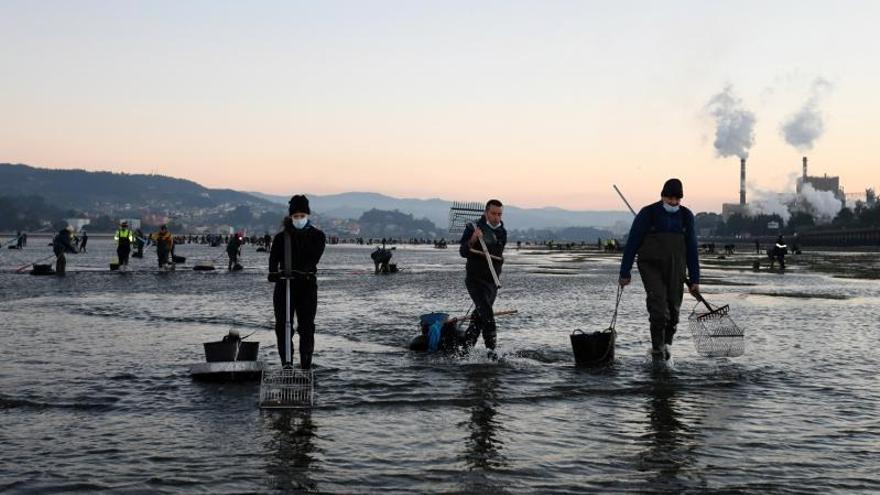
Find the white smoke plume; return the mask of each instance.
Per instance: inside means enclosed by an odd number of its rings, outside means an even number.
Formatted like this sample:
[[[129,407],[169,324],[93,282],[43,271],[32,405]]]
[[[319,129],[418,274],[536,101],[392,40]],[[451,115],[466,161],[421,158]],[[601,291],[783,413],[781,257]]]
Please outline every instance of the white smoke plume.
[[[747,214],[752,217],[763,214],[769,215],[778,214],[787,224],[794,212],[804,212],[810,214],[819,225],[831,222],[843,206],[832,191],[820,191],[815,189],[812,184],[807,183],[801,189],[800,193],[793,192],[793,178],[798,174],[791,174],[788,186],[784,188],[787,192],[777,192],[759,189],[750,184],[749,193],[751,200],[748,206]]]
[[[813,215],[817,224],[829,223],[839,212],[842,208],[841,201],[830,191],[818,191],[812,185],[806,182],[801,189],[796,202],[793,206],[797,211],[805,211]]]
[[[824,118],[820,109],[820,105],[825,96],[831,91],[832,86],[828,81],[822,78],[817,78],[811,86],[809,97],[802,107],[781,124],[780,131],[788,144],[803,152],[813,148],[815,141],[819,139],[825,130]]]
[[[778,214],[786,224],[791,217],[789,206],[793,199],[792,194],[770,192],[768,191],[752,190],[750,193],[752,199],[748,205],[748,213],[750,216]]]
[[[709,114],[715,119],[716,127],[714,145],[717,154],[722,157],[736,156],[743,159],[748,158],[749,152],[755,141],[754,130],[756,119],[753,113],[743,108],[742,100],[734,94],[732,85],[727,85],[722,92],[712,97],[706,107]]]

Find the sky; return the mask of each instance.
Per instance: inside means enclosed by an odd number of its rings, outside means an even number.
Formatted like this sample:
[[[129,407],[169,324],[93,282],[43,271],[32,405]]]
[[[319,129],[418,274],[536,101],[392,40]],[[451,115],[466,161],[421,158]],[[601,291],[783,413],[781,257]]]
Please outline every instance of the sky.
[[[791,190],[803,156],[809,156],[811,174],[839,175],[848,194],[879,185],[876,134],[880,126],[880,61],[876,31],[880,1],[707,2],[703,1],[322,1],[318,2],[124,1],[0,1],[0,163],[134,173],[156,173],[193,180],[204,185],[277,194],[371,191],[395,196],[483,201],[490,197],[523,207],[555,206],[572,209],[622,209],[612,184],[617,184],[635,205],[655,201],[666,178],[679,177],[684,183],[684,203],[699,211],[720,211],[722,202],[738,202],[739,157],[719,157],[715,147],[716,125],[708,104],[726,88],[754,118],[754,143],[748,151],[748,182],[751,190]],[[781,128],[807,108],[814,131],[808,147],[789,145]]]

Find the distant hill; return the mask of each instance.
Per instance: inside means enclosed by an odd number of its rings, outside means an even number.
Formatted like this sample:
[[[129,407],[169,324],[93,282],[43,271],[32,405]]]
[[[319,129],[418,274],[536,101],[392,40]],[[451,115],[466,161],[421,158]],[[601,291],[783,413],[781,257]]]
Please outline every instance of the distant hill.
[[[26,196],[37,195],[43,197],[47,203],[59,208],[91,211],[148,208],[155,210],[162,209],[167,210],[189,208],[211,208],[226,204],[243,205],[260,210],[278,209],[275,203],[248,194],[228,189],[210,189],[188,180],[156,175],[133,174],[37,168],[19,164],[0,164],[0,181],[4,186],[3,194],[7,196]]]
[[[387,211],[376,209],[370,209],[361,215],[357,222],[360,227],[360,237],[369,238],[388,238],[405,239],[411,237],[423,239],[430,239],[441,238],[447,235],[444,228],[439,228],[427,219],[416,219],[410,214],[405,214],[398,211]]]
[[[360,192],[351,192],[332,195],[308,195],[312,209],[328,217],[345,218],[357,218],[365,212],[373,208],[390,211],[395,210],[412,215],[416,218],[426,218],[442,229],[447,228],[449,211],[452,201],[437,198],[421,199],[396,198],[376,193]],[[504,211],[504,219],[509,228],[520,229],[556,229],[568,227],[589,227],[610,228],[619,222],[632,223],[632,214],[625,211],[573,211],[553,207],[539,208],[521,208],[506,204]],[[256,193],[250,194],[281,204],[287,204],[289,197]]]

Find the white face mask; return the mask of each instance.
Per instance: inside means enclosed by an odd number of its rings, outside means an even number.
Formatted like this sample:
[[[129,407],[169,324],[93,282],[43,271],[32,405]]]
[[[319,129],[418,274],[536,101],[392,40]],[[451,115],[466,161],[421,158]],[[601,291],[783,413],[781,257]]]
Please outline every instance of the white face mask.
[[[489,223],[487,220],[487,225],[494,230],[500,227],[501,225],[501,223],[495,224]]]
[[[299,230],[303,229],[307,224],[308,222],[308,216],[305,216],[305,217],[297,219],[292,218],[292,223],[295,228]]]
[[[663,202],[663,207],[667,213],[674,213],[678,212],[680,207],[679,205],[673,206]]]

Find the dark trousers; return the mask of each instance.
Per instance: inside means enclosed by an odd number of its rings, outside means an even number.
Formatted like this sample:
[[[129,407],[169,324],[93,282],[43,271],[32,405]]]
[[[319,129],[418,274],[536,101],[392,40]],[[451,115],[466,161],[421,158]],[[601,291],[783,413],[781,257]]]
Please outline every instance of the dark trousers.
[[[238,253],[236,252],[228,252],[229,261],[228,262],[228,270],[232,270],[234,266],[238,263]]]
[[[170,252],[168,249],[158,248],[157,247],[158,265],[160,268],[169,263],[169,258]]]
[[[123,246],[121,245],[117,247],[117,253],[118,259],[120,266],[124,265],[128,265],[130,252],[130,246]]]
[[[303,369],[311,368],[312,357],[314,346],[315,319],[317,307],[317,283],[313,280],[290,280],[290,289],[291,338],[294,332],[293,323],[295,317],[297,326],[296,331],[299,335],[299,344],[300,364]],[[286,282],[282,280],[276,283],[273,295],[273,300],[275,319],[275,328],[278,345],[278,350],[283,365],[290,364],[285,361],[287,345],[291,345],[291,357],[293,353],[293,341],[285,342],[286,303],[285,305]]]
[[[86,238],[82,240],[80,247],[80,252],[83,253],[87,252],[86,249],[88,239]]]
[[[465,338],[468,346],[474,346],[482,332],[484,343],[488,349],[496,349],[497,332],[493,307],[497,294],[497,288],[491,279],[487,280],[474,277],[466,277],[465,285],[475,307],[474,316],[467,330]]]
[[[663,345],[671,345],[679,320],[679,313],[684,294],[685,272],[686,268],[684,236],[679,234],[660,233],[647,235],[639,252],[638,268],[646,291],[646,303],[649,316],[652,349],[656,351],[662,349]]]
[[[66,256],[64,252],[56,255],[56,268],[55,266],[56,275],[61,276],[65,276],[66,266]]]

